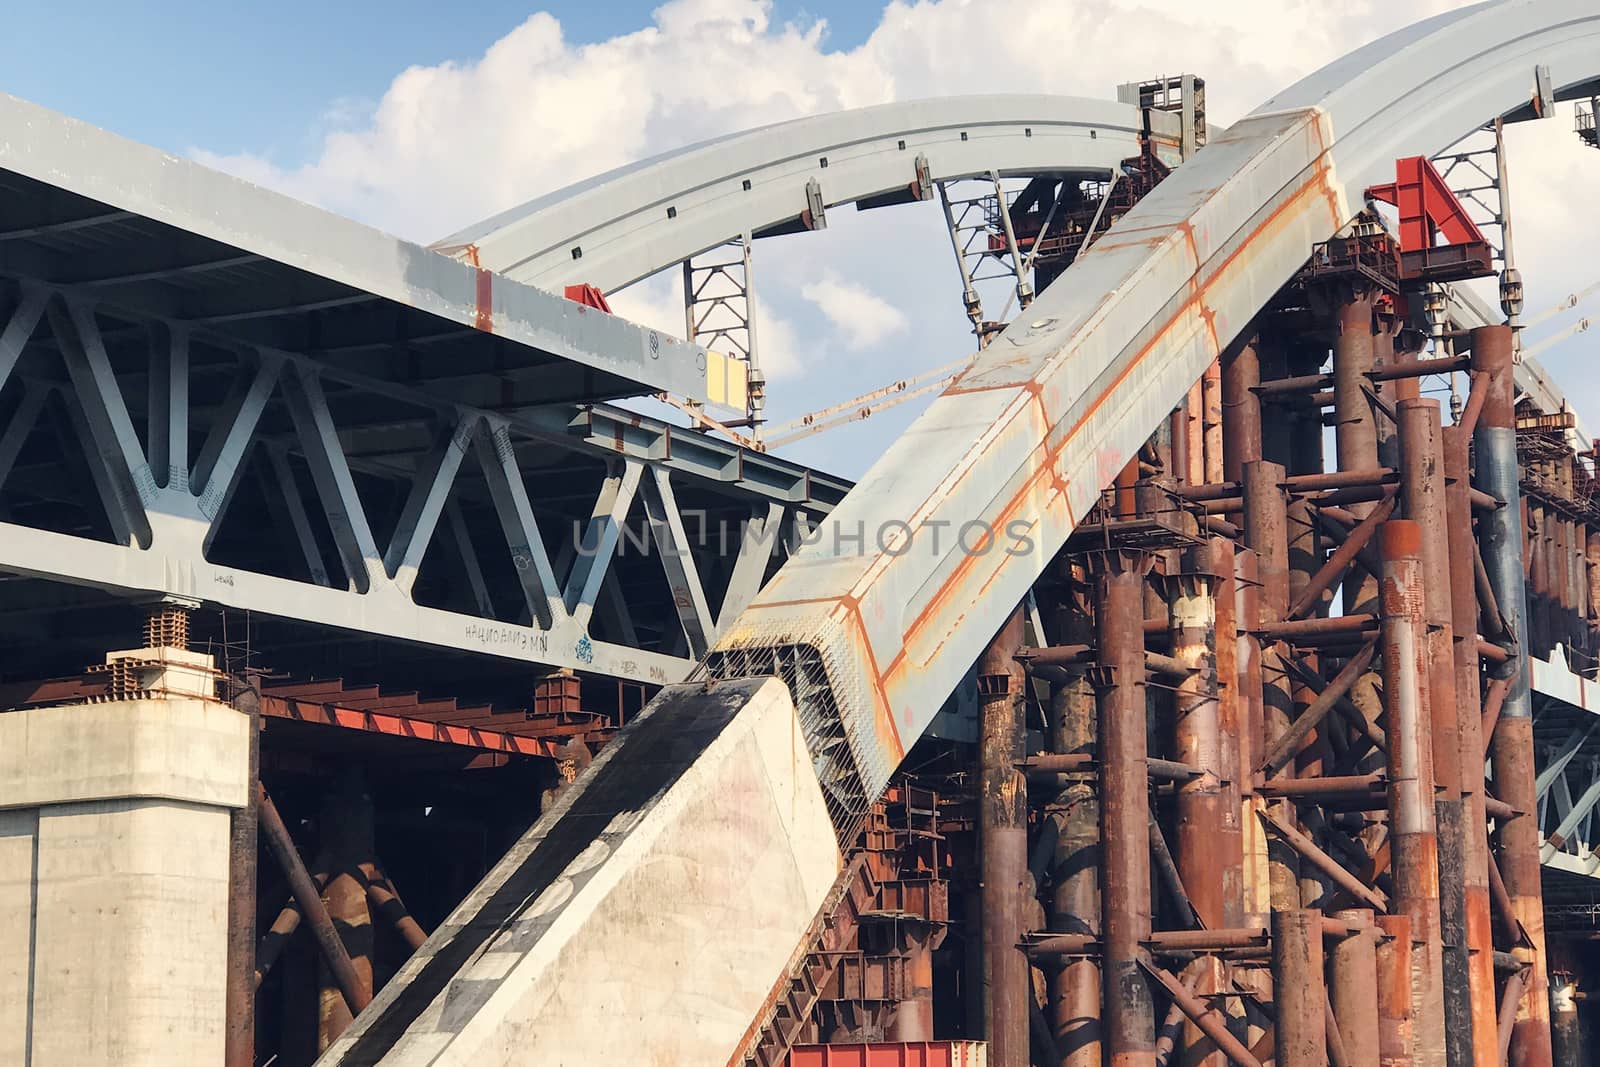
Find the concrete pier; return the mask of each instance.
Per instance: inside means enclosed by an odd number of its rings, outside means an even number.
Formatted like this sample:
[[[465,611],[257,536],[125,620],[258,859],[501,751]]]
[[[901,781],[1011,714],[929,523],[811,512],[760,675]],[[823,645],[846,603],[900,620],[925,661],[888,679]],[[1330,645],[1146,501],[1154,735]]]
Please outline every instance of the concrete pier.
[[[126,699],[0,713],[0,1062],[28,1067],[134,1067],[221,1062],[223,1054],[230,811],[246,802],[248,718],[214,698],[215,676],[209,656],[171,649],[145,649],[108,656],[108,669],[126,685]]]

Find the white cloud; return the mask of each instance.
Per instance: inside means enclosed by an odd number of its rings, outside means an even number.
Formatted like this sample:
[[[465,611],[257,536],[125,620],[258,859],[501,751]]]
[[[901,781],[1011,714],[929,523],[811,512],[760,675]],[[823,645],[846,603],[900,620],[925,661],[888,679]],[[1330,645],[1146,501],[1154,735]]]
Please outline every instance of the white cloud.
[[[835,331],[842,337],[847,348],[858,351],[874,348],[891,338],[908,332],[910,323],[905,313],[859,283],[848,282],[828,271],[819,279],[801,286],[801,295],[820,310]]]
[[[896,0],[885,8],[879,25],[865,42],[849,52],[828,49],[825,22],[773,25],[768,0],[672,0],[655,10],[651,26],[595,44],[574,45],[551,14],[535,13],[471,62],[409,67],[397,76],[365,123],[351,123],[350,101],[331,102],[339,117],[314,160],[287,169],[255,156],[194,153],[207,163],[428,242],[498,210],[638,158],[724,133],[797,116],[900,99],[971,92],[1022,91],[1107,95],[1118,81],[1181,68],[1211,75],[1211,113],[1234,118],[1272,91],[1371,36],[1454,4],[1441,0],[1351,0],[1334,20],[1315,0],[1238,0],[1226,5],[1196,5],[1190,0],[1102,0],[1042,5],[1033,0]],[[1070,46],[1072,61],[1063,65],[1060,45]]]

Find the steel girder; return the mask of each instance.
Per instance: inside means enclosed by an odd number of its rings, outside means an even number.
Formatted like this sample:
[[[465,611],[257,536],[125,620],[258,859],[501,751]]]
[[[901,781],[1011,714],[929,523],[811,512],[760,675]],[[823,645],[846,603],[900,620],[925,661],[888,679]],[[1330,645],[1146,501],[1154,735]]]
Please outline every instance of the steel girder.
[[[545,390],[544,401],[599,399],[663,390],[703,398],[707,383],[706,350],[535,289],[194,163],[121,138],[16,98],[0,94],[0,274],[95,290],[100,301],[134,313],[180,319],[190,328],[236,343],[287,347],[338,365],[392,376],[396,347],[443,362],[468,364],[493,358],[504,374],[523,373]]]
[[[130,597],[173,596],[354,631],[658,684],[683,678],[716,630],[711,610],[728,620],[750,599],[770,564],[843,495],[848,483],[712,438],[607,406],[497,409],[329,366],[320,360],[262,344],[226,350],[178,320],[135,316],[78,287],[0,282],[0,411],[0,508],[0,571],[97,588]],[[86,495],[104,517],[108,537],[59,518],[59,509]],[[664,603],[654,609],[618,595],[618,580],[659,585]],[[82,484],[57,466],[63,448],[39,435],[51,428],[83,456]],[[240,489],[264,502],[265,514],[229,519]],[[434,555],[432,592],[419,600],[416,581],[431,550]],[[649,516],[633,502],[641,477],[652,485]],[[680,619],[672,588],[705,611]],[[669,552],[652,532],[657,519],[677,532]],[[466,577],[441,593],[441,566]],[[514,585],[517,596],[491,595]]]

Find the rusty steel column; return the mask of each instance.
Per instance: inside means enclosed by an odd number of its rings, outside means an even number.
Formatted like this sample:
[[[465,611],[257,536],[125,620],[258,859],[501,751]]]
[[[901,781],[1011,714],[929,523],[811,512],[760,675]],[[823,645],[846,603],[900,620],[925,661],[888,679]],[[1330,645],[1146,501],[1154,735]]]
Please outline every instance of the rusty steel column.
[[[1245,465],[1243,487],[1245,542],[1254,553],[1260,587],[1257,618],[1244,620],[1244,625],[1255,627],[1284,620],[1290,601],[1287,517],[1283,466],[1262,460]],[[1288,728],[1292,714],[1292,690],[1277,644],[1263,644],[1261,651],[1261,673],[1263,692],[1261,731],[1256,742],[1269,749]],[[1299,865],[1295,852],[1275,835],[1267,840],[1271,905],[1276,911],[1300,907]],[[1284,821],[1294,822],[1294,810],[1287,800],[1274,800],[1267,807]]]
[[[233,704],[248,720],[248,762],[245,806],[233,811],[230,822],[228,926],[224,1058],[224,1067],[253,1067],[255,1059],[255,990],[258,834],[258,805],[260,706],[259,680],[255,679],[235,697]]]
[[[1151,930],[1151,903],[1145,655],[1143,629],[1143,587],[1152,557],[1138,550],[1104,550],[1090,556],[1096,574],[1098,662],[1095,678],[1100,697],[1097,748],[1102,816],[1101,925],[1104,948],[1104,1037],[1107,1063],[1115,1067],[1153,1067],[1155,1062],[1154,1001],[1139,962]]]
[[[1514,673],[1490,744],[1498,799],[1527,814],[1505,821],[1499,831],[1500,870],[1515,913],[1533,945],[1526,991],[1517,1010],[1509,1057],[1513,1067],[1544,1067],[1552,1062],[1539,849],[1534,756],[1520,522],[1520,485],[1515,430],[1512,333],[1508,325],[1476,328],[1472,333],[1473,369],[1482,373],[1479,386],[1487,391],[1474,434],[1474,486],[1501,500],[1502,506],[1480,516],[1481,549],[1490,585],[1518,647],[1501,669]]]
[[[1457,762],[1462,796],[1463,920],[1469,951],[1469,974],[1474,1062],[1480,1067],[1497,1065],[1496,999],[1483,768],[1485,751],[1481,718],[1481,674],[1478,647],[1478,604],[1474,580],[1474,556],[1468,438],[1454,426],[1442,432],[1445,482],[1445,526],[1448,544],[1458,748]]]
[[[1184,405],[1187,414],[1186,423],[1188,435],[1186,468],[1175,472],[1179,482],[1194,485],[1205,484],[1205,435],[1203,381],[1198,380],[1191,386]]]
[[[1225,349],[1221,357],[1221,381],[1223,478],[1232,482],[1242,481],[1244,464],[1262,460],[1262,421],[1260,396],[1254,391],[1262,382],[1256,335],[1247,332]]]
[[[1060,824],[1051,871],[1050,930],[1055,933],[1099,935],[1100,804],[1091,774],[1066,776],[1052,806],[1059,815]],[[1060,1056],[1059,1067],[1102,1067],[1100,961],[1093,955],[1062,958],[1053,974],[1050,1017],[1052,1033]],[[1093,753],[1097,734],[1097,703],[1093,686],[1083,671],[1075,671],[1052,688],[1051,713],[1052,751],[1064,754]],[[1094,631],[1089,613],[1076,603],[1065,606],[1065,643],[1091,645]]]
[[[1587,621],[1589,646],[1593,654],[1600,655],[1600,633],[1596,632],[1600,624],[1600,531],[1589,531],[1586,537],[1585,560],[1585,577],[1587,585]],[[1596,673],[1592,666],[1583,673],[1593,678]]]
[[[1207,928],[1225,927],[1221,862],[1224,848],[1220,835],[1223,827],[1221,746],[1215,646],[1216,622],[1215,577],[1207,548],[1193,548],[1183,553],[1178,573],[1163,578],[1168,605],[1170,655],[1190,671],[1177,685],[1174,694],[1174,748],[1172,758],[1199,771],[1198,776],[1178,784],[1173,849],[1180,879],[1200,920]]]
[[[1551,1018],[1552,1028],[1553,1060],[1555,1067],[1582,1067],[1586,1062],[1585,1051],[1577,1001],[1579,994],[1577,978],[1572,972],[1552,972]]]
[[[1374,292],[1357,283],[1341,291],[1335,313],[1335,342],[1332,361],[1337,468],[1347,472],[1375,471],[1380,465],[1378,450],[1378,417],[1366,392],[1373,387],[1368,375],[1375,367]],[[1344,585],[1344,614],[1372,613],[1377,583],[1357,570]],[[1371,504],[1358,504],[1349,509],[1362,518],[1370,511]]]
[[[1023,642],[1023,614],[1019,608],[1004,625],[978,661],[980,704],[979,832],[986,1017],[990,1062],[997,1067],[1029,1067],[1029,1005],[1032,995],[1029,963],[1020,945],[1026,929],[1025,886],[1029,883],[1028,862],[1026,777],[1015,765],[1026,754],[1023,725],[1024,669],[1016,658]]]
[[[1209,365],[1201,381],[1202,397],[1202,420],[1204,451],[1204,484],[1221,482],[1224,478],[1225,453],[1222,438],[1222,376],[1220,358]]]
[[[268,845],[286,875],[292,895],[309,925],[352,1013],[362,1009],[371,1001],[370,985],[364,987],[323,901],[317,885],[301,860],[294,842],[274,804],[257,779],[259,827],[266,837]]]
[[[1406,517],[1419,525],[1421,584],[1424,597],[1426,685],[1433,773],[1443,991],[1445,1049],[1450,1067],[1471,1067],[1475,1060],[1470,970],[1470,953],[1466,924],[1466,850],[1456,673],[1440,410],[1437,400],[1401,399],[1397,406],[1402,496]]]
[[[1328,953],[1329,996],[1350,1067],[1378,1067],[1380,1060],[1377,954],[1378,937],[1374,914],[1369,910],[1353,909],[1338,912],[1334,917],[1354,927],[1356,932],[1333,942]]]
[[[1173,759],[1199,770],[1199,775],[1177,784],[1173,843],[1177,874],[1196,915],[1207,929],[1227,927],[1227,863],[1229,822],[1237,834],[1237,804],[1230,821],[1223,782],[1234,775],[1225,769],[1219,691],[1218,646],[1220,642],[1217,567],[1213,542],[1185,550],[1175,570],[1160,579],[1168,604],[1170,657],[1190,669],[1173,690]],[[1184,1027],[1182,1062],[1188,1067],[1223,1067],[1226,1061],[1219,1052],[1199,1053],[1205,1036],[1192,1023]],[[1198,992],[1209,995],[1227,988],[1220,961],[1210,957],[1196,976]],[[1230,551],[1225,559],[1230,569],[1234,562]]]
[[[1217,863],[1221,888],[1221,927],[1239,927],[1246,924],[1244,901],[1244,855],[1242,819],[1241,760],[1242,738],[1246,717],[1241,688],[1246,684],[1240,662],[1240,640],[1236,546],[1230,538],[1214,537],[1209,542],[1211,568],[1216,577],[1213,595],[1215,616],[1214,657],[1217,696],[1218,772],[1221,779],[1221,810],[1219,815]]]
[[[1240,728],[1237,738],[1238,757],[1236,774],[1241,794],[1240,826],[1242,837],[1242,908],[1245,924],[1263,929],[1269,921],[1271,906],[1268,842],[1264,826],[1258,814],[1266,811],[1266,800],[1253,792],[1254,767],[1266,750],[1263,743],[1264,695],[1261,642],[1256,629],[1259,625],[1261,592],[1258,564],[1254,551],[1246,548],[1236,552],[1235,622],[1238,627],[1236,658]]]
[[[1373,370],[1383,370],[1393,367],[1401,358],[1396,351],[1395,323],[1391,305],[1380,297],[1374,301],[1373,320]],[[1397,423],[1380,409],[1374,412],[1374,425],[1377,442],[1376,454],[1379,465],[1398,470],[1400,446]],[[1398,380],[1388,379],[1376,382],[1368,381],[1367,387],[1390,412],[1397,411],[1398,401],[1403,398],[1413,398],[1419,395],[1420,383],[1415,378]]]
[[[1402,914],[1378,916],[1377,925],[1382,935],[1377,946],[1379,1063],[1385,1067],[1411,1067],[1416,1049],[1416,1038],[1412,991],[1412,935],[1409,917]]]
[[[899,932],[904,984],[900,998],[890,1009],[886,1035],[890,1041],[911,1043],[932,1041],[934,1037],[933,972],[933,931],[925,924],[911,919]]]
[[[1326,1067],[1328,1060],[1321,913],[1314,909],[1275,910],[1272,919],[1272,967],[1276,1025],[1275,1060],[1278,1067]]]
[[[1445,1065],[1445,1035],[1432,758],[1427,683],[1428,671],[1422,564],[1422,530],[1413,520],[1389,520],[1379,534],[1383,576],[1380,588],[1384,690],[1387,713],[1390,870],[1394,885],[1393,909],[1411,920],[1412,936],[1424,955],[1414,970],[1414,1004],[1416,1023],[1416,1063]]]
[[[1545,534],[1547,527],[1544,508],[1537,500],[1527,500],[1520,505],[1526,513],[1525,529],[1528,535],[1526,578],[1527,600],[1523,617],[1529,632],[1530,647],[1536,651],[1545,648],[1548,614],[1548,555]]]
[[[373,993],[373,931],[365,884],[359,867],[374,854],[373,805],[359,776],[352,772],[325,796],[319,818],[322,856],[331,875],[322,892],[322,900],[346,950],[365,1000],[370,1001]],[[350,1025],[355,1015],[332,974],[325,974],[321,989],[318,1032],[318,1049],[325,1051]]]

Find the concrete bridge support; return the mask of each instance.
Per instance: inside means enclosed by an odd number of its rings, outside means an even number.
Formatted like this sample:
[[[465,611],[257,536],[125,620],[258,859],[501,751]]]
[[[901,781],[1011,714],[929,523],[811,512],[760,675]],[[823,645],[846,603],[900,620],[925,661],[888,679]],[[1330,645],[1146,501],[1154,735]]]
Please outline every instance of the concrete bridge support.
[[[230,815],[246,803],[248,776],[248,717],[216,699],[211,657],[172,648],[148,648],[109,655],[107,666],[122,694],[104,702],[29,709],[0,715],[0,1062],[46,1067],[138,1067],[223,1061],[228,924]]]

